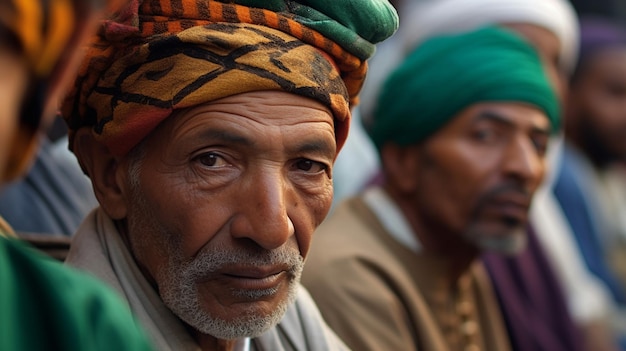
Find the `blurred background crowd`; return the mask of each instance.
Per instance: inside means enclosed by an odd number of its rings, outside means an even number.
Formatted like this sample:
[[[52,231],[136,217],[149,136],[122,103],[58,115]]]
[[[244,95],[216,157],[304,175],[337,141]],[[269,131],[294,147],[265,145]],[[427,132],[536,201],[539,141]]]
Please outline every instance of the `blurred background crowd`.
[[[390,39],[380,44],[371,64],[371,69],[362,94],[363,103],[355,110],[355,120],[344,152],[339,155],[335,170],[335,204],[379,181],[381,163],[366,132],[384,79],[402,59],[407,50],[430,36],[457,32],[486,24],[499,23],[530,23],[546,29],[558,37],[562,47],[551,60],[556,61],[554,69],[560,80],[564,130],[552,139],[548,156],[550,169],[542,187],[535,196],[530,219],[540,247],[533,249],[531,244],[526,252],[514,259],[485,254],[483,259],[491,275],[503,306],[521,304],[522,310],[505,312],[509,330],[515,339],[515,325],[530,323],[523,327],[538,330],[547,327],[539,321],[547,316],[524,322],[536,296],[520,294],[521,290],[546,285],[546,277],[538,278],[546,270],[554,270],[554,275],[547,279],[556,280],[570,315],[575,321],[601,340],[607,336],[599,325],[609,325],[609,330],[622,350],[626,349],[626,207],[626,25],[626,3],[618,0],[575,0],[562,2],[574,11],[574,18],[568,18],[558,11],[550,11],[552,1],[503,1],[502,8],[488,7],[489,1],[399,0],[393,2],[400,15],[400,31]],[[532,274],[529,265],[538,265]],[[513,285],[505,280],[520,280]],[[600,349],[598,344],[590,349]]]

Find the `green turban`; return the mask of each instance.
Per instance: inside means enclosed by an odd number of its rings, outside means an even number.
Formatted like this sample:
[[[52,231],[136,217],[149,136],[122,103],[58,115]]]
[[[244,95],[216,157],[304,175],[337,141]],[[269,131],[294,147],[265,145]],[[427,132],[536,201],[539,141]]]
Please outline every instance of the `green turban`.
[[[390,141],[403,145],[418,143],[431,135],[468,106],[482,102],[521,102],[535,106],[546,114],[554,130],[559,129],[559,110],[558,99],[545,73],[542,63],[535,50],[519,36],[507,30],[496,27],[486,27],[468,33],[437,37],[425,42],[414,50],[387,79],[380,94],[369,133],[377,148]]]

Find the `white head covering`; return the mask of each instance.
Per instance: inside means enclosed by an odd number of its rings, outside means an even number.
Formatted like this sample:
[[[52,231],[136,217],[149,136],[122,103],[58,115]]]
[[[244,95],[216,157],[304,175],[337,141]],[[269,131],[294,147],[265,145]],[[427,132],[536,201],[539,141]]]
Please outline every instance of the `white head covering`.
[[[566,0],[442,0],[416,1],[407,1],[403,14],[403,30],[402,34],[406,49],[411,49],[423,41],[433,36],[450,33],[456,33],[473,29],[484,25],[502,23],[530,23],[547,29],[555,34],[559,38],[561,45],[561,65],[567,72],[571,72],[574,67],[578,50],[578,40],[579,32],[577,16],[570,2]]]
[[[486,25],[513,23],[531,23],[547,29],[557,36],[561,44],[561,67],[566,72],[572,72],[577,59],[579,42],[579,28],[578,19],[574,9],[568,0],[406,0],[399,9],[400,19],[400,27],[397,34],[377,46],[377,52],[370,62],[370,67],[361,96],[361,110],[363,122],[368,127],[381,85],[385,78],[407,53],[420,43],[434,36],[464,32]]]

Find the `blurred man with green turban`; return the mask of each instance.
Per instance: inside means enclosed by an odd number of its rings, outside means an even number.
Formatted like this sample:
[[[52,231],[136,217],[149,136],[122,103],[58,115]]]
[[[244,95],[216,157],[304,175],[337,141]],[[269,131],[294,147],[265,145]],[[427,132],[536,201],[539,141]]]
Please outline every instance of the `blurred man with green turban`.
[[[545,153],[549,137],[559,126],[558,99],[535,51],[526,41],[507,29],[486,27],[471,32],[434,37],[413,50],[387,79],[379,97],[370,135],[379,152],[385,176],[383,185],[372,187],[341,204],[317,231],[303,278],[328,323],[351,348],[359,350],[399,349],[406,350],[510,350],[510,344],[496,298],[479,256],[484,250],[512,254],[524,247],[528,211],[533,195],[545,173]]]
[[[102,24],[100,33],[91,41],[73,89],[61,108],[69,127],[70,147],[92,182],[100,206],[88,215],[74,237],[66,262],[97,275],[123,294],[159,350],[321,350],[345,350],[345,346],[324,322],[311,298],[299,281],[313,233],[329,211],[332,200],[332,167],[348,133],[352,107],[356,105],[375,44],[392,35],[399,25],[396,11],[386,0],[324,0],[302,1],[269,0],[134,0]]]

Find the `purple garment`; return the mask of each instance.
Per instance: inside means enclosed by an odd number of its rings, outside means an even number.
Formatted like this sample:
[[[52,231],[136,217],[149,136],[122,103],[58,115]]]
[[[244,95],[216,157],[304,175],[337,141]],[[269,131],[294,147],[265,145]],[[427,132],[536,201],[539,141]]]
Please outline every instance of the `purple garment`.
[[[491,278],[502,309],[503,316],[506,322],[512,345],[512,349],[516,351],[584,351],[584,345],[581,332],[572,320],[565,303],[565,298],[559,282],[533,230],[528,229],[528,247],[518,255],[510,257],[493,253],[484,254],[483,259]]]

